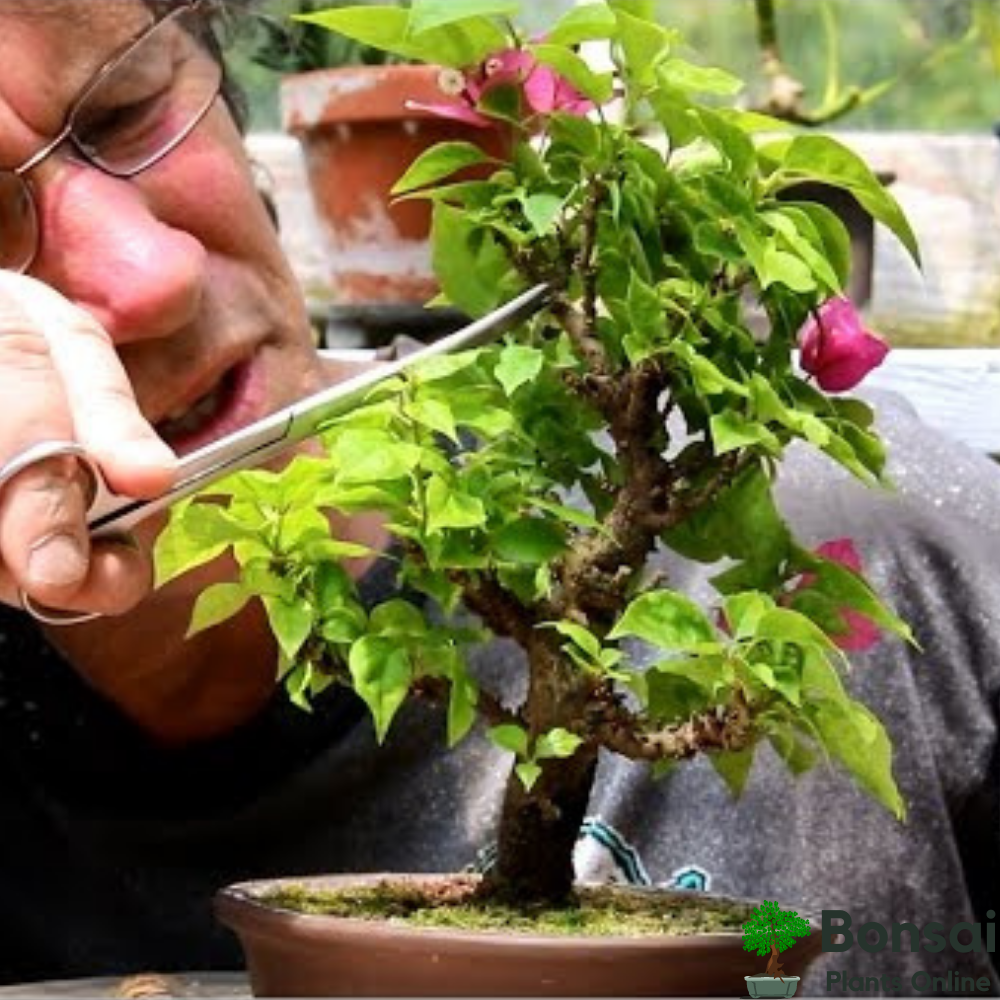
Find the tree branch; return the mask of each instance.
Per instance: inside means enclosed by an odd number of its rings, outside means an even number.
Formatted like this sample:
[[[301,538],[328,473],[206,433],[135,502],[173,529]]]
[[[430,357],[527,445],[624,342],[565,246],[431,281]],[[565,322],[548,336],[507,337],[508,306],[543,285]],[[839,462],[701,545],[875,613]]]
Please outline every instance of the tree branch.
[[[686,759],[700,753],[724,750],[733,751],[744,749],[754,741],[753,713],[742,692],[737,689],[729,705],[694,715],[686,722],[654,730],[649,729],[648,722],[619,703],[607,703],[591,712],[591,736],[600,746],[633,760],[657,761]]]

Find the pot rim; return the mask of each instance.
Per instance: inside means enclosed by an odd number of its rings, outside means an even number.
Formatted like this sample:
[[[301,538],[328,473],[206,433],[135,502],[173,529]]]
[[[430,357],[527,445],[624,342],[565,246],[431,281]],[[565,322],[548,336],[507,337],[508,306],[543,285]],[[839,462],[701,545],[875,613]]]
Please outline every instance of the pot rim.
[[[292,135],[303,135],[314,129],[328,128],[338,124],[413,121],[440,123],[448,120],[422,108],[407,107],[406,102],[411,99],[421,104],[460,104],[457,98],[446,95],[440,86],[439,80],[443,67],[430,64],[389,64],[385,65],[351,65],[316,69],[282,76],[279,85],[282,128]],[[483,131],[473,126],[465,126],[472,132]]]
[[[447,943],[487,942],[500,947],[520,948],[527,944],[552,952],[580,947],[581,942],[591,942],[625,951],[641,952],[668,949],[711,951],[742,936],[742,930],[718,931],[679,935],[583,935],[529,932],[521,930],[466,930],[417,926],[359,917],[303,913],[261,901],[262,892],[286,885],[319,885],[370,884],[384,880],[420,881],[455,877],[444,873],[384,873],[298,876],[243,881],[219,889],[215,897],[215,910],[220,920],[250,934],[267,934],[275,927],[293,922],[303,936],[320,936],[329,925],[336,924],[345,937],[370,938],[389,938],[408,933],[439,947]],[[629,892],[666,892],[681,895],[686,891],[669,888],[613,885],[614,889]],[[705,892],[706,897],[740,903],[754,901]],[[810,950],[807,942],[820,941],[817,933],[801,941]]]

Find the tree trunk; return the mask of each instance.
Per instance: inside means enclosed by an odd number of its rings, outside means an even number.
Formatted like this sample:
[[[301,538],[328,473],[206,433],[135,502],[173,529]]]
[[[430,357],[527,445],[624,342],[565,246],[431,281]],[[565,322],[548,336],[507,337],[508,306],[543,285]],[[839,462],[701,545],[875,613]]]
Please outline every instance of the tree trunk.
[[[772,940],[771,954],[764,974],[780,979],[785,975],[784,971],[781,964],[780,955],[777,946],[777,942]]]
[[[573,852],[582,822],[585,817],[593,783],[597,759],[597,753],[584,745],[572,758],[542,761],[543,772],[529,793],[513,771],[506,787],[499,833],[497,861],[487,880],[485,890],[491,897],[509,900],[518,904],[561,905],[571,898],[574,880]]]
[[[510,774],[504,798],[498,834],[498,861],[483,884],[483,893],[493,899],[504,899],[521,906],[566,904],[573,895],[573,852],[583,819],[586,815],[595,775],[598,752],[596,744],[583,742],[570,757],[537,759],[542,772],[528,791],[514,769]],[[539,737],[557,728],[569,729],[586,716],[594,693],[595,679],[582,673],[563,653],[551,630],[533,629],[528,645],[528,685],[521,716],[529,737],[529,750],[532,755]]]

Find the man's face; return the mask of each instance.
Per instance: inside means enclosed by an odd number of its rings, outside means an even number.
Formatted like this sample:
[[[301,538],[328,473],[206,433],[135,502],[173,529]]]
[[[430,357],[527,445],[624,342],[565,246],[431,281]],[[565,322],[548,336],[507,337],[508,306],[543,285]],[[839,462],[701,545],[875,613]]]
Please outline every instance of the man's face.
[[[131,179],[113,178],[78,160],[68,145],[30,172],[41,219],[41,246],[29,272],[96,317],[115,342],[145,415],[176,450],[186,452],[249,422],[318,386],[319,373],[298,288],[252,181],[240,137],[220,97],[196,130],[164,159]],[[102,64],[150,22],[149,10],[138,0],[0,0],[0,166],[18,167],[57,133],[73,100]],[[166,31],[162,49],[131,93],[122,91],[122,115],[166,82],[181,59],[208,58],[183,31]]]

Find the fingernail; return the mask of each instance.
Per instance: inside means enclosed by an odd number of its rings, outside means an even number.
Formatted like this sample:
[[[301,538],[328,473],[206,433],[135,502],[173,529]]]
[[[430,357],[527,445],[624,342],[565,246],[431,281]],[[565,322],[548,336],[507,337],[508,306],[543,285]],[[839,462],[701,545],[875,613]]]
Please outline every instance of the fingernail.
[[[87,556],[78,539],[73,534],[55,533],[40,540],[31,547],[28,564],[28,574],[31,582],[37,585],[56,587],[65,587],[77,584],[86,576],[88,565]]]

